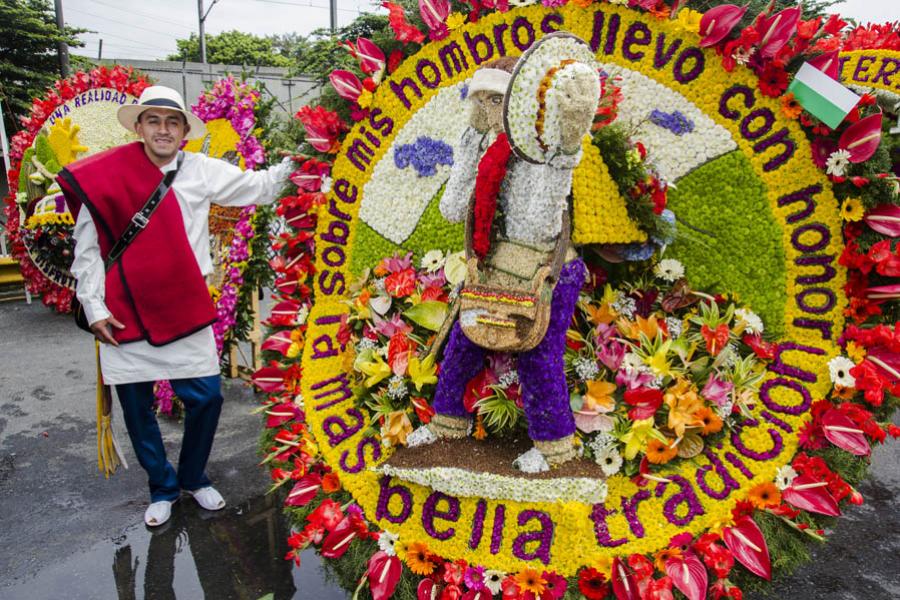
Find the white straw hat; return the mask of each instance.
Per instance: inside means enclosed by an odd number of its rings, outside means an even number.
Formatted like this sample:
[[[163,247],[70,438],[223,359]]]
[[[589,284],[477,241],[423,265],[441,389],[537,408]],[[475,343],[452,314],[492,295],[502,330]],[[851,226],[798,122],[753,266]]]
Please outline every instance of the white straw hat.
[[[185,138],[189,140],[202,138],[206,133],[206,127],[202,120],[186,109],[181,95],[175,90],[165,86],[150,86],[143,91],[137,104],[123,105],[117,110],[117,116],[121,125],[130,131],[135,131],[134,126],[141,113],[150,108],[160,108],[172,110],[182,113],[191,127]]]

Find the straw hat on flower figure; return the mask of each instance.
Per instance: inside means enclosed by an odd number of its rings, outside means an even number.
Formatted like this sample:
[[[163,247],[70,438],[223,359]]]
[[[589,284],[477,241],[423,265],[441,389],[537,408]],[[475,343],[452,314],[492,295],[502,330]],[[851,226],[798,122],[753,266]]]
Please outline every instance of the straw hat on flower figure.
[[[573,170],[581,159],[581,141],[590,129],[601,91],[597,68],[591,49],[576,36],[562,32],[543,37],[518,60],[505,88],[502,111],[503,129],[476,159],[456,161],[440,204],[443,215],[450,221],[466,220],[467,277],[460,295],[459,317],[452,327],[445,347],[434,402],[435,415],[430,424],[410,434],[409,446],[431,443],[437,439],[466,437],[472,421],[464,406],[463,396],[467,383],[482,370],[489,351],[515,354],[528,432],[535,447],[518,457],[513,464],[525,472],[538,472],[577,456],[574,440],[575,427],[564,370],[565,338],[586,273],[585,264],[571,247],[568,202]],[[472,128],[465,133],[463,148],[475,148],[475,118],[498,115],[496,96],[483,97],[477,70],[469,93],[474,102]],[[497,84],[504,75],[490,72]]]

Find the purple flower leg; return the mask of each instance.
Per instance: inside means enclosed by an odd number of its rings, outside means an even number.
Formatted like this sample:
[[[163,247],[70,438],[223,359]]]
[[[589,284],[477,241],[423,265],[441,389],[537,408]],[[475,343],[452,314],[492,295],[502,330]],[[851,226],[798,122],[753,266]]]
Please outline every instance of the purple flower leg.
[[[466,337],[458,320],[453,326],[444,351],[440,374],[435,393],[433,404],[436,413],[448,416],[461,417],[469,416],[464,407],[463,399],[466,385],[483,369],[486,350],[477,345]]]
[[[566,332],[572,319],[580,290],[584,282],[585,268],[583,261],[579,258],[569,262],[563,267],[552,297],[550,322],[544,339],[532,350],[519,354],[518,361],[518,372],[530,439],[537,441],[552,441],[571,435],[575,432],[575,424],[569,400],[569,394],[564,371],[564,359]]]

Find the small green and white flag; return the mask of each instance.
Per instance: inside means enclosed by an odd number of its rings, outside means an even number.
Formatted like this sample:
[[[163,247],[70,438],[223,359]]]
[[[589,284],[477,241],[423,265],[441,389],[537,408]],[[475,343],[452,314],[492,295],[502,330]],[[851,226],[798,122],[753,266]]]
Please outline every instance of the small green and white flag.
[[[861,100],[859,96],[809,63],[804,63],[796,74],[787,91],[792,93],[801,106],[828,126],[833,129],[837,128],[847,115],[856,105]]]

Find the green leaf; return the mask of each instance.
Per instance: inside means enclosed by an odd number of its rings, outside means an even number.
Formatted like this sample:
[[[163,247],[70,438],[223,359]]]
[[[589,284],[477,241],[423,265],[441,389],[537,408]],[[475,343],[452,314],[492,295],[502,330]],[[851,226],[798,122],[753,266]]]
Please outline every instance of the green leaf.
[[[431,331],[437,332],[441,327],[448,313],[448,306],[446,303],[437,301],[426,301],[410,308],[403,312],[403,316],[411,320],[417,324]]]

